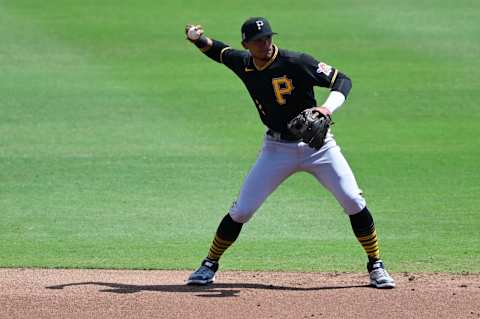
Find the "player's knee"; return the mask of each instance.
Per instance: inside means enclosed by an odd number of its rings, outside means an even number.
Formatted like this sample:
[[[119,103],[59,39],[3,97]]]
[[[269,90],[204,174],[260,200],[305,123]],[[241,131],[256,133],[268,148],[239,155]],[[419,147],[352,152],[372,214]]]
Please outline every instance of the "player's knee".
[[[248,222],[253,215],[254,214],[247,214],[236,212],[234,213],[230,212],[230,215],[231,217],[235,222],[244,224]]]
[[[348,215],[353,215],[361,211],[366,205],[366,201],[362,195],[360,194],[353,194],[352,196],[344,197],[346,198],[342,199],[341,204],[344,209],[345,213]]]
[[[250,208],[250,209],[246,207],[242,207],[240,206],[235,202],[231,208],[229,212],[229,213],[231,217],[235,222],[244,224],[245,223],[249,221],[255,212],[255,210]]]

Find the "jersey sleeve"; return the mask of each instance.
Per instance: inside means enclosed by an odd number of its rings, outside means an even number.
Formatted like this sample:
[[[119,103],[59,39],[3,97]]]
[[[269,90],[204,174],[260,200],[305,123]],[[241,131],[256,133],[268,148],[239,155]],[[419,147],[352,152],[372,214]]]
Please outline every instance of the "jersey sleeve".
[[[322,87],[331,88],[339,72],[333,67],[323,62],[317,60],[311,56],[307,54],[301,54],[299,59],[300,63],[300,67],[309,82],[313,85]]]
[[[230,48],[226,48],[221,55],[221,63],[222,63],[234,72],[241,71],[245,65],[245,59],[248,54],[244,51],[234,49]]]
[[[236,50],[225,44],[220,41],[213,40],[213,45],[208,50],[203,52],[205,55],[219,63],[223,64],[229,68],[234,71],[242,67],[245,55],[245,51]]]

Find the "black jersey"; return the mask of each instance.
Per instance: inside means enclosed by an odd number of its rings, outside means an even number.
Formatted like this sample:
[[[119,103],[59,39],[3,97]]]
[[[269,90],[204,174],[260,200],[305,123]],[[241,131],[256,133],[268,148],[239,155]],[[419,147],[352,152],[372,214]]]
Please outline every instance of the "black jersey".
[[[216,61],[222,63],[232,70],[243,82],[255,104],[262,121],[267,127],[278,132],[288,133],[287,123],[304,109],[317,106],[313,86],[331,88],[338,74],[336,69],[324,63],[318,61],[308,54],[289,51],[273,46],[274,52],[271,59],[261,68],[256,66],[249,51],[232,49],[221,42],[213,40],[213,46],[205,54]]]

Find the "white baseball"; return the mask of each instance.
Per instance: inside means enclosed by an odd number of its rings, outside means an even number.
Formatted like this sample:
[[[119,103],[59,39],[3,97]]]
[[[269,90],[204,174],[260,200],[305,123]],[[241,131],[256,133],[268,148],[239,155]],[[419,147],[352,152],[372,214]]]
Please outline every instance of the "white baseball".
[[[194,41],[200,38],[200,36],[199,32],[198,32],[196,27],[191,27],[188,31],[188,38]]]

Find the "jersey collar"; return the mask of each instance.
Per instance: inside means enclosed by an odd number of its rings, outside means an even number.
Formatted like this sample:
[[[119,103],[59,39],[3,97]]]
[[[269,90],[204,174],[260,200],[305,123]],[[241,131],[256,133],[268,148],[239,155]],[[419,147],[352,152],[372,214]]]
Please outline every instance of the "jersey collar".
[[[260,67],[258,67],[255,63],[252,56],[251,60],[252,64],[257,71],[262,71],[269,67],[275,60],[278,54],[278,47],[275,45],[273,45],[274,52],[271,58],[264,66]]]

